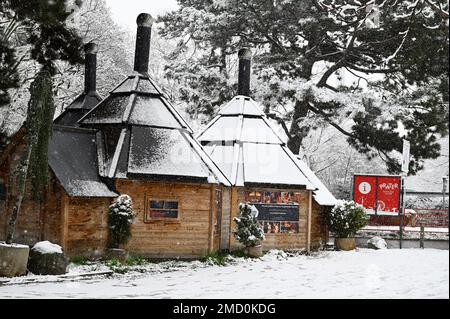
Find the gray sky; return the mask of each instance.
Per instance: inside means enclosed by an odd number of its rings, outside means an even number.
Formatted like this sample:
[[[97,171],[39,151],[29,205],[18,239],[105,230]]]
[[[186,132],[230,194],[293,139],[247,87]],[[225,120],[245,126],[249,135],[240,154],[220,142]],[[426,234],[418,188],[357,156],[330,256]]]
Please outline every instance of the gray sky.
[[[154,17],[177,8],[177,4],[176,0],[106,0],[107,5],[110,7],[114,20],[120,25],[133,31],[136,26],[136,18],[138,14],[143,12],[150,13]]]

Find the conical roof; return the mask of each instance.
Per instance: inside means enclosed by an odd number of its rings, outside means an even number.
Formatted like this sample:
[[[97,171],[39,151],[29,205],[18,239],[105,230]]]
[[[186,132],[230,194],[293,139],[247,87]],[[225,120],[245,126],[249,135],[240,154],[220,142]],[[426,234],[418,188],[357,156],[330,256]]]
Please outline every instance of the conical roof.
[[[102,153],[103,175],[110,178],[174,179],[180,180],[218,182],[229,185],[225,177],[204,151],[200,144],[192,136],[192,130],[187,123],[165,97],[162,91],[147,74],[134,72],[110,92],[108,96],[78,122],[84,127],[92,127],[103,131],[106,141],[100,141],[98,147],[104,147]],[[107,144],[113,145],[114,150],[108,150]]]
[[[257,103],[248,96],[236,96],[220,110],[218,114],[197,137],[208,153],[221,169],[233,185],[242,186],[263,185],[269,187],[303,187],[310,190],[314,190],[314,196],[317,202],[322,205],[334,205],[336,200],[310,169],[289,150],[282,139],[277,133]]]
[[[78,122],[82,117],[96,106],[103,98],[97,93],[96,88],[97,60],[97,54],[98,48],[95,43],[89,43],[84,46],[85,56],[85,74],[84,72],[85,87],[83,92],[64,110],[65,111],[54,120],[55,125],[73,126],[71,127],[78,126]]]
[[[84,92],[77,97],[54,121],[54,124],[58,125],[71,126],[78,126],[78,121],[86,114],[96,106],[102,99],[100,95],[95,91],[93,91],[88,93]]]

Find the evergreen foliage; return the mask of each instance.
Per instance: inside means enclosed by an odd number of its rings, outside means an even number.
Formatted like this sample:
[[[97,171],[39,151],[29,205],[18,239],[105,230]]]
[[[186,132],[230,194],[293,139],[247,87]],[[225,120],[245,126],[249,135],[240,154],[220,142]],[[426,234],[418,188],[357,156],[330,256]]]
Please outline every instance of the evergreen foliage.
[[[335,234],[336,237],[340,238],[344,238],[353,237],[356,233],[359,230],[367,225],[369,221],[369,217],[366,213],[364,209],[361,205],[357,204],[353,201],[340,201],[336,206],[325,214],[325,219],[330,231]]]
[[[52,78],[50,72],[42,69],[37,75],[30,88],[30,97],[28,115],[25,125],[27,132],[28,143],[31,148],[30,168],[28,174],[31,180],[32,192],[35,200],[40,198],[43,188],[46,184],[48,179],[48,146],[52,131],[52,126],[55,109],[52,90],[53,84]]]
[[[265,238],[263,229],[261,229],[257,220],[257,216],[252,208],[253,206],[247,204],[241,203],[239,206],[240,212],[240,216],[233,218],[237,225],[236,229],[233,232],[234,237],[242,244],[246,247],[252,247],[259,246]]]
[[[266,113],[282,126],[288,138],[288,146],[295,154],[299,153],[304,138],[314,130],[327,125],[333,127],[346,136],[350,145],[370,159],[381,157],[390,173],[399,173],[403,137],[411,142],[410,174],[414,174],[422,168],[424,159],[437,158],[440,152],[439,137],[448,135],[448,68],[449,64],[448,1],[440,0],[371,1],[333,0],[251,0],[241,1],[179,0],[180,8],[161,17],[159,21],[163,23],[162,36],[179,40],[178,45],[168,60],[168,76],[180,83],[180,98],[188,103],[191,114],[198,119],[200,112],[210,118],[224,102],[236,93],[236,54],[241,47],[250,46],[255,54],[253,94],[264,103]],[[350,125],[343,125],[351,119]]]
[[[82,63],[84,59],[82,55],[82,41],[75,31],[66,25],[66,21],[70,16],[80,5],[81,1],[74,1],[72,7],[67,5],[72,1],[60,0],[36,0],[31,3],[27,0],[2,0],[0,4],[0,17],[3,21],[0,25],[0,106],[10,103],[8,90],[19,87],[19,77],[18,62],[16,58],[16,45],[10,37],[20,28],[20,36],[15,40],[29,45],[30,57],[41,65],[53,76],[57,71],[54,62],[58,60],[63,60],[73,64]]]
[[[15,43],[25,43],[30,57],[40,64],[40,70],[35,76],[30,88],[30,96],[25,124],[26,134],[25,139],[27,143],[19,162],[12,173],[13,180],[9,186],[15,190],[15,202],[12,206],[6,234],[6,243],[12,243],[14,236],[16,222],[25,193],[27,177],[31,177],[32,191],[35,200],[39,199],[43,186],[47,183],[48,165],[48,145],[51,133],[55,107],[53,97],[53,77],[57,72],[54,61],[63,60],[73,64],[84,62],[81,54],[82,43],[81,38],[71,29],[66,24],[66,20],[81,2],[76,0],[70,9],[66,0],[37,0],[32,3],[24,0],[5,0],[0,3],[0,16],[2,20],[0,24],[0,70],[2,77],[0,81],[0,106],[10,102],[8,90],[19,87],[19,73],[18,69],[19,61],[15,58],[16,48]],[[0,150],[7,144],[7,134],[1,130],[0,137]],[[3,75],[9,76],[10,80],[4,80]],[[11,38],[14,33],[16,38],[14,43]]]
[[[135,215],[132,206],[132,200],[130,196],[123,194],[118,197],[115,201],[109,208],[108,226],[109,234],[109,246],[112,248],[118,248],[120,244],[125,244],[131,237],[131,225],[133,222]]]

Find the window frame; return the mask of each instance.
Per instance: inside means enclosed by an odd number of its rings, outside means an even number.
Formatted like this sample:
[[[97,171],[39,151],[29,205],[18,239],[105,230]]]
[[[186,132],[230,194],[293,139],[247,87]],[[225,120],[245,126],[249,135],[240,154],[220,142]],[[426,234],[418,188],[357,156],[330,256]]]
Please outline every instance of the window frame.
[[[146,196],[145,199],[145,207],[143,219],[144,223],[163,222],[169,222],[176,223],[180,222],[180,216],[182,209],[181,205],[181,201],[180,199],[176,197],[154,196]],[[155,209],[151,209],[150,206],[150,202],[152,201],[175,202],[179,203],[178,204],[177,212],[177,216],[176,218],[164,217],[155,218],[151,218],[150,215],[151,210],[157,210]],[[162,210],[173,211],[176,209],[159,209]]]

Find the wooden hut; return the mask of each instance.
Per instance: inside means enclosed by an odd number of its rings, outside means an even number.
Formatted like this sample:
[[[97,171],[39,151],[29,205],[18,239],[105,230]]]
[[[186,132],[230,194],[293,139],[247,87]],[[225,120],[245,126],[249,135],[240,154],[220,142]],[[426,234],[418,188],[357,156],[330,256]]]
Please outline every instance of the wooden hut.
[[[85,89],[75,101],[56,119],[51,140],[49,144],[49,173],[48,182],[39,199],[33,198],[30,182],[26,183],[26,191],[17,220],[14,241],[19,243],[31,245],[39,241],[46,240],[59,244],[71,255],[102,255],[107,239],[107,214],[111,199],[118,195],[106,180],[102,179],[98,173],[97,150],[96,139],[98,134],[95,130],[79,128],[77,122],[80,118],[95,106],[101,99],[95,88],[96,68],[96,44],[87,44],[85,48],[86,58],[85,81]],[[0,184],[4,185],[4,194],[0,199],[0,241],[6,238],[7,224],[12,207],[18,194],[14,188],[14,172],[26,146],[25,136],[26,130],[23,126],[12,138],[10,143],[2,152],[0,159]]]
[[[227,234],[221,244],[222,249],[235,249],[239,247],[232,235],[232,230],[235,226],[232,219],[239,214],[238,204],[242,202],[253,203],[259,212],[258,218],[267,236],[263,245],[264,249],[285,249],[290,250],[315,248],[327,240],[327,230],[321,219],[322,213],[326,208],[335,205],[336,200],[310,169],[289,150],[284,141],[277,133],[257,103],[250,96],[250,84],[251,50],[244,49],[239,52],[239,94],[223,107],[216,116],[197,137],[206,151],[218,165],[232,184],[229,210],[222,215],[228,219],[222,225],[222,232]]]
[[[97,144],[99,151],[99,175],[112,181],[117,192],[130,195],[133,199],[137,217],[132,227],[132,238],[126,248],[137,254],[155,257],[188,257],[201,256],[218,248],[218,237],[221,229],[215,225],[220,216],[220,209],[215,205],[216,199],[221,196],[222,185],[230,184],[215,164],[204,151],[199,142],[194,139],[192,130],[166,98],[162,92],[148,74],[149,53],[152,19],[150,15],[143,14],[138,17],[138,29],[134,72],[121,83],[100,103],[78,122],[83,127],[97,130],[99,138]]]
[[[50,238],[45,233],[31,238],[27,243],[31,244],[38,240],[47,239],[61,244],[68,255],[97,255],[103,253],[107,242],[107,214],[111,199],[119,194],[128,194],[133,200],[136,217],[132,227],[132,238],[124,248],[137,255],[152,257],[199,257],[219,248],[222,188],[231,185],[217,166],[204,151],[199,142],[193,138],[193,132],[148,74],[152,18],[149,14],[140,14],[137,20],[138,26],[134,71],[103,100],[93,107],[91,103],[98,96],[90,90],[93,78],[88,67],[86,73],[86,85],[88,93],[81,96],[57,119],[49,149],[49,165],[54,177],[51,184],[55,188],[47,192],[48,197],[42,201],[47,208],[28,210],[25,205],[21,215],[25,221],[33,213],[54,217],[55,223],[50,226],[48,217],[43,218],[39,227],[57,230],[57,234]]]

